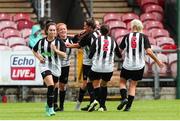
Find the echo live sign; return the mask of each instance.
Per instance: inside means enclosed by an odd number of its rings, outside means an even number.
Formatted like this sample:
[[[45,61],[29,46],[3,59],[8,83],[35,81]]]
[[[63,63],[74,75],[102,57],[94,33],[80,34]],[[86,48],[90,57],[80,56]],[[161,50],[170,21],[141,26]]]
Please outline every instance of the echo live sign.
[[[35,80],[35,75],[36,71],[35,64],[36,66],[35,62],[35,59],[33,55],[12,55],[11,58],[11,79],[14,80]]]

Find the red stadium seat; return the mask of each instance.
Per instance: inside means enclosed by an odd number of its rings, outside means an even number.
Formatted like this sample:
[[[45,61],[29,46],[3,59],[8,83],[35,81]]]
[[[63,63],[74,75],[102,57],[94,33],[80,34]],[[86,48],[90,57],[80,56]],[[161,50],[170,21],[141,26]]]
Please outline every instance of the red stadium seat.
[[[153,37],[148,37],[149,41],[151,45],[156,45],[156,39],[152,38]]]
[[[124,22],[120,21],[112,21],[108,23],[108,24],[111,30],[112,29],[117,28],[121,28],[126,29],[126,24]]]
[[[7,45],[7,40],[3,38],[0,38],[0,46],[5,45],[3,46]]]
[[[145,28],[142,33],[149,37],[150,37],[150,34]]]
[[[163,21],[163,14],[162,14],[158,12],[152,12],[152,13],[156,18],[157,21]]]
[[[172,77],[176,78],[177,74],[177,53],[172,53],[168,55],[169,65],[171,72]]]
[[[9,14],[4,13],[0,13],[0,21],[10,21],[11,19],[11,15]]]
[[[127,28],[127,30],[131,30],[131,22],[130,22],[126,24]]]
[[[107,13],[109,14],[105,14],[103,18],[103,21],[105,24],[110,21],[119,21],[117,20],[121,21],[121,16],[124,14],[111,13]]]
[[[12,20],[16,22],[21,21],[25,21],[23,20],[27,21],[30,20],[30,15],[29,14],[19,13],[20,14],[15,14],[12,18],[14,19]]]
[[[19,31],[14,29],[6,29],[2,31],[4,39],[5,38],[6,39],[12,37],[21,37],[21,35]]]
[[[151,13],[144,13],[140,15],[140,19],[142,22],[149,21],[155,21],[156,19],[156,17]]]
[[[10,28],[11,29],[17,29],[17,26],[15,22],[11,21],[1,21],[0,24],[0,28],[1,32],[2,30]]]
[[[144,11],[146,7],[147,9],[147,6],[152,5],[157,5],[158,4],[158,0],[141,0],[141,7]]]
[[[21,37],[25,39],[29,37],[31,35],[31,31],[33,31],[29,28],[24,28],[26,29],[22,29],[20,32],[21,34]]]
[[[162,14],[162,16],[164,12],[162,7],[158,5],[149,5],[151,6],[147,6],[145,9],[146,14],[147,13],[158,12]]]
[[[162,23],[158,21],[148,21],[145,26],[146,29],[149,30],[156,28],[163,29],[164,28]]]
[[[165,45],[164,45],[161,47],[163,51],[164,50],[169,50],[170,51],[171,50],[176,51],[177,50],[177,46],[174,44],[168,44],[170,45],[167,44]],[[169,52],[162,52],[165,54],[169,54]]]
[[[166,45],[174,45],[175,43],[173,39],[169,37],[159,37],[155,40],[157,41],[157,45],[161,47],[161,46]]]
[[[27,45],[24,39],[20,37],[12,37],[6,40],[8,40],[8,46],[12,48],[13,47],[18,45],[22,45],[26,46]]]
[[[17,46],[13,46],[12,49],[14,51],[31,51],[31,50],[28,46],[20,45],[15,45]]]
[[[0,47],[0,51],[10,51],[11,49],[11,48],[7,46],[1,45]]]
[[[156,39],[156,38],[161,37],[169,37],[169,32],[167,30],[163,29],[153,29],[149,30],[149,32],[151,36],[152,37]]]
[[[112,21],[108,23],[110,28],[110,33],[113,37],[114,35],[114,34],[117,28],[118,29],[126,29],[126,24],[124,22],[120,21]]]
[[[116,29],[115,33],[114,34],[114,38],[116,39],[120,38],[129,33],[129,31],[125,29]]]
[[[128,23],[132,21],[134,19],[139,19],[139,16],[137,14],[133,13],[127,13],[122,16],[122,21],[126,23]]]
[[[27,28],[31,29],[34,24],[34,22],[30,21],[19,21],[17,24],[17,29],[20,30]]]

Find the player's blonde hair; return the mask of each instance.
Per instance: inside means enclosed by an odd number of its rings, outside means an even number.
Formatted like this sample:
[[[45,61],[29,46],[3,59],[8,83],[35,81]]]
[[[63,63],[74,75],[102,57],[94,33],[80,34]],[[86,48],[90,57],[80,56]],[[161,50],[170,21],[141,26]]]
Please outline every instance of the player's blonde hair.
[[[67,27],[68,26],[64,23],[59,23],[56,25],[57,29],[58,30],[60,26],[65,25],[66,29]]]
[[[140,20],[136,19],[135,19],[131,21],[131,30],[135,30],[134,29],[138,32],[142,32],[143,28],[144,28],[142,22]]]

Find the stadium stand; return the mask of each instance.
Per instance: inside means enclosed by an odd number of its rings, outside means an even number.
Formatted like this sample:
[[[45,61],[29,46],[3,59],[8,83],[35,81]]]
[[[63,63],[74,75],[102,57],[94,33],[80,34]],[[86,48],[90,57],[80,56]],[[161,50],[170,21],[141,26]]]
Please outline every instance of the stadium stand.
[[[13,47],[17,45],[22,45],[26,46],[27,44],[23,38],[19,37],[12,37],[7,39],[8,43],[8,46],[12,48]]]
[[[0,21],[11,21],[12,17],[10,14],[2,13],[0,13]]]
[[[19,31],[14,29],[6,29],[2,31],[3,37],[6,39],[12,37],[21,37],[21,35]]]
[[[31,51],[31,50],[28,46],[24,45],[17,45],[12,47],[11,46],[12,51]]]
[[[151,21],[156,20],[156,17],[151,13],[144,13],[140,15],[140,19],[143,23],[147,21]]]
[[[17,22],[17,29],[20,30],[25,29],[26,28],[31,29],[34,24],[34,22],[30,20],[21,20]]]
[[[7,45],[7,40],[3,38],[0,38],[0,46],[3,45],[3,46]]]
[[[13,17],[12,15],[12,20],[16,22],[21,21],[30,21],[31,19],[30,20],[30,15],[28,14],[22,13],[19,13],[15,14]]]
[[[105,14],[103,17],[103,21],[106,25],[109,21],[121,21],[122,20],[121,16],[122,18],[123,12],[122,14],[112,13],[108,13],[110,14]]]
[[[0,49],[2,51],[10,51],[12,49],[8,46],[2,46],[1,44]]]
[[[30,28],[27,28],[23,29],[20,31],[21,35],[22,38],[26,39],[30,36],[31,32],[31,29]]]
[[[123,15],[122,16],[122,21],[126,23],[126,24],[130,22],[131,20],[135,19],[139,19],[139,16],[137,14],[133,13],[127,13]]]
[[[17,29],[17,26],[15,22],[11,21],[1,21],[0,24],[0,30],[3,31],[5,29],[9,29],[7,28],[13,29]]]
[[[171,72],[172,77],[174,77],[174,79],[177,75],[177,53],[172,53],[168,55],[169,64]]]
[[[116,40],[117,40],[117,39],[122,37],[128,33],[130,32],[126,29],[116,29],[115,33],[114,31],[114,36]]]
[[[148,31],[155,28],[163,29],[164,28],[163,24],[159,21],[158,21],[150,20],[152,21],[147,21],[145,25],[145,29],[149,30]]]

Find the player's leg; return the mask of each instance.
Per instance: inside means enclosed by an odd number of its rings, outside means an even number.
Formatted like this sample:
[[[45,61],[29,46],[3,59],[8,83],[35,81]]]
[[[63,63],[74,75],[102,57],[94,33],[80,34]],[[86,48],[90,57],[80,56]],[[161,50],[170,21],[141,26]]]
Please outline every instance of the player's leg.
[[[69,70],[69,66],[65,66],[67,67],[62,67],[62,73],[60,77],[59,88],[60,88],[59,91],[59,105],[60,111],[64,111],[64,104],[66,92],[66,86],[68,82]]]
[[[128,102],[124,110],[125,111],[129,111],[133,102],[135,96],[135,92],[137,84],[137,81],[135,81],[131,80],[129,84],[129,91],[128,98]]]
[[[90,103],[86,106],[81,108],[81,110],[86,111],[88,110],[90,105],[94,100],[94,93],[93,88],[92,81],[88,80],[87,83],[87,87],[86,85],[88,93],[90,97]],[[86,68],[86,72],[85,76],[86,74],[89,79],[89,73],[91,69],[91,65],[87,65]]]
[[[128,102],[127,97],[127,92],[126,83],[128,78],[129,80],[130,74],[131,73],[127,70],[123,68],[122,67],[120,77],[120,81],[119,85],[120,89],[121,101],[117,108],[117,110],[121,110],[127,103]]]
[[[80,110],[80,106],[83,100],[84,96],[86,92],[87,83],[88,71],[89,71],[87,67],[89,67],[87,65],[83,65],[82,69],[83,67],[83,82],[79,90],[79,92],[77,102],[75,108],[75,110]]]
[[[50,116],[55,115],[54,108],[53,110],[53,105],[54,93],[53,95],[54,89],[54,83],[52,75],[50,71],[46,71],[42,73],[41,72],[44,81],[47,86],[48,90],[47,88],[47,99],[46,112],[48,116]]]
[[[54,111],[58,111],[59,110],[58,103],[58,96],[59,86],[59,82],[55,84],[54,93]]]
[[[106,104],[105,105],[106,101],[108,92],[107,89],[107,83],[110,81],[113,74],[113,72],[109,73],[102,73],[101,79],[102,77],[101,86],[101,95],[100,108],[103,108],[101,109],[99,110],[101,111],[107,111]]]
[[[89,112],[94,111],[96,106],[99,104],[100,106],[101,96],[101,89],[100,85],[101,81],[100,82],[101,75],[98,73],[91,70],[89,76],[90,80],[92,80],[92,82],[94,90],[94,100],[90,105],[89,109],[88,110]]]
[[[139,70],[136,70],[132,71],[131,78],[133,79],[130,81],[129,88],[128,102],[124,110],[125,111],[129,111],[131,107],[135,96],[135,92],[138,80],[142,80],[144,71],[144,68],[143,68]]]

